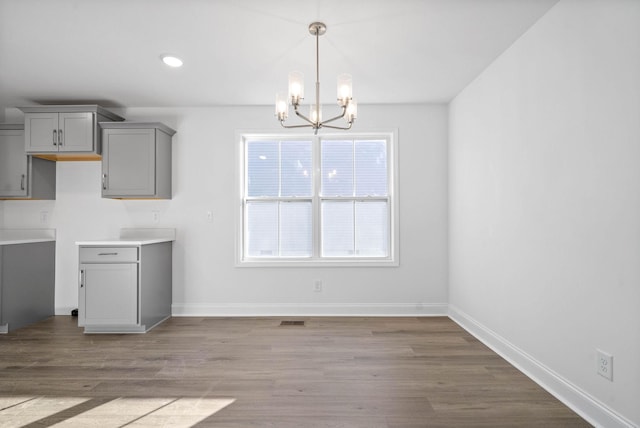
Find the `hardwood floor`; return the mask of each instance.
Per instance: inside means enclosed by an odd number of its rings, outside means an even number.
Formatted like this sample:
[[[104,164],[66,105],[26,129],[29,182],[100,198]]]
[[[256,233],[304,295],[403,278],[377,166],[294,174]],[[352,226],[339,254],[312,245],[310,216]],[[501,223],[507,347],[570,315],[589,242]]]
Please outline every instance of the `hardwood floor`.
[[[72,317],[58,316],[0,337],[0,427],[91,426],[166,427],[364,427],[368,428],[451,427],[585,427],[590,425],[474,338],[448,318],[172,318],[144,335],[84,335]],[[282,320],[305,320],[305,326],[279,326]]]

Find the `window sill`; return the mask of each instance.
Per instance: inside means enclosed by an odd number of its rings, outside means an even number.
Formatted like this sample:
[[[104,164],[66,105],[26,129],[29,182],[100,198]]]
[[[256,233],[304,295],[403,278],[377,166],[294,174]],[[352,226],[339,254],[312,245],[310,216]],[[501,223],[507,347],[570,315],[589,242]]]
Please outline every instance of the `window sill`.
[[[251,259],[249,260],[241,260],[236,262],[236,267],[242,268],[265,267],[287,268],[294,267],[312,267],[316,268],[333,267],[354,267],[359,268],[368,267],[399,267],[399,261],[387,259],[362,259],[358,260],[348,259],[326,259],[322,260],[280,259],[267,260],[259,259]]]

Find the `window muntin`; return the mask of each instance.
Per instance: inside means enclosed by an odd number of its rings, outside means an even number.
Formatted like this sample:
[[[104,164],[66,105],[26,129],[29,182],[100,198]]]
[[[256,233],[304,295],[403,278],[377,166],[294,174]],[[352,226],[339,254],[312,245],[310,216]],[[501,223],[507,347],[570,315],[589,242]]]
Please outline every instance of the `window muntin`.
[[[392,197],[393,181],[393,139],[390,133],[373,136],[352,136],[348,138],[336,136],[286,137],[243,135],[242,211],[240,232],[242,237],[239,258],[240,263],[281,262],[390,262],[397,265],[397,258],[394,254],[395,209]]]

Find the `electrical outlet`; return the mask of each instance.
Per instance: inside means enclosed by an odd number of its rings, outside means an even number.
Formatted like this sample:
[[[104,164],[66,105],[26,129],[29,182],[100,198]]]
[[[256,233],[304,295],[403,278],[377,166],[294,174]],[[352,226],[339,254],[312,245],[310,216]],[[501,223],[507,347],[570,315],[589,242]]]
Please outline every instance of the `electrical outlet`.
[[[315,280],[314,285],[314,292],[322,292],[322,287],[323,285],[321,280]]]
[[[606,352],[596,349],[597,359],[597,374],[598,374],[611,381],[613,381],[613,356],[606,353]]]
[[[41,211],[40,214],[40,223],[42,224],[46,224],[48,221],[48,211]]]
[[[152,220],[155,224],[156,223],[159,221],[159,211],[152,211]]]
[[[213,212],[211,211],[207,211],[206,213],[206,217],[208,222],[213,222]]]

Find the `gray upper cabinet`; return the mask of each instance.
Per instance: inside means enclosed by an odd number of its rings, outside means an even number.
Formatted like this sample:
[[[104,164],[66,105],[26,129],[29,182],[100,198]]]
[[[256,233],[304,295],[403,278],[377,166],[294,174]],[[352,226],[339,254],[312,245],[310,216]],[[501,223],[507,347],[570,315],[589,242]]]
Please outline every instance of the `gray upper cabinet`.
[[[26,182],[28,175],[28,157],[25,155],[23,145],[24,132],[21,125],[4,125],[0,130],[0,195],[3,197],[27,197],[27,191]]]
[[[100,124],[102,131],[103,152],[102,157],[102,196],[106,198],[133,199],[171,199],[172,195],[171,176],[171,140],[176,131],[160,123],[154,122],[109,122]]]
[[[24,148],[27,153],[37,157],[52,160],[99,160],[101,153],[101,145],[98,122],[103,121],[123,121],[123,118],[97,105],[81,105],[69,106],[47,106],[25,107],[20,108],[25,114],[25,127]]]
[[[47,160],[34,158],[24,153],[24,126],[20,124],[0,124],[0,199],[55,199],[56,183],[56,174],[55,163]]]

